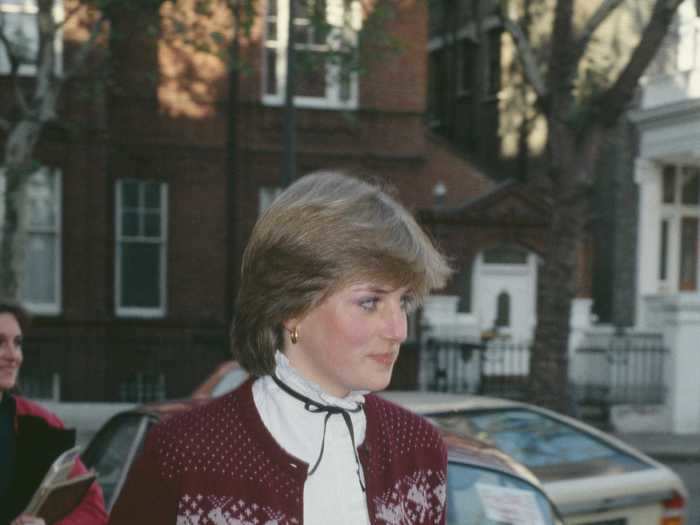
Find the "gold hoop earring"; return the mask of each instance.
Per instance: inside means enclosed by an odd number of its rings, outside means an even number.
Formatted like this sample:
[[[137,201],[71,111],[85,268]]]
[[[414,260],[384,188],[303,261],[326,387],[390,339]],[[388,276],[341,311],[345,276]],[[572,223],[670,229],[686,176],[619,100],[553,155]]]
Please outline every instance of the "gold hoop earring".
[[[298,327],[293,327],[295,328],[291,331],[290,332],[290,339],[292,344],[296,344],[298,341],[299,334],[298,331]]]

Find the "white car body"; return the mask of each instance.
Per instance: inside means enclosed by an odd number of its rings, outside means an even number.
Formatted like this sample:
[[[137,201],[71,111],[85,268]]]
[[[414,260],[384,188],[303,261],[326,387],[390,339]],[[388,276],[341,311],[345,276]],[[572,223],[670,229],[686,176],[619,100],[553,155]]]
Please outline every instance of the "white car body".
[[[574,419],[530,404],[507,400],[462,394],[448,394],[429,392],[390,392],[380,393],[382,397],[427,417],[437,415],[480,414],[506,410],[521,409],[541,415],[581,432],[606,447],[644,464],[644,468],[631,472],[606,472],[602,475],[584,475],[573,473],[568,477],[559,472],[559,477],[565,479],[551,480],[540,478],[545,491],[560,510],[567,525],[678,525],[684,522],[687,491],[682,481],[672,470],[616,438]],[[536,474],[537,470],[520,460]],[[484,435],[478,434],[479,439],[484,439]]]

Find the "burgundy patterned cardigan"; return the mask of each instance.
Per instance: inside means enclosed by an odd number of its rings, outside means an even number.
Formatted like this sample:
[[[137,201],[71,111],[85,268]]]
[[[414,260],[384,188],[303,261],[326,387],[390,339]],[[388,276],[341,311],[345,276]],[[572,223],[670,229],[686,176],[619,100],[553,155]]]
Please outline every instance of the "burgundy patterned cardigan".
[[[249,380],[232,393],[159,424],[149,433],[143,452],[130,471],[124,489],[111,514],[110,525],[248,525],[299,525],[303,523],[303,491],[308,465],[284,451],[266,429],[254,404],[251,387],[253,381]],[[427,421],[374,395],[367,395],[365,406],[367,426],[365,441],[358,449],[366,478],[368,511],[372,524],[401,525],[441,525],[445,523],[446,475],[446,452],[440,435]]]

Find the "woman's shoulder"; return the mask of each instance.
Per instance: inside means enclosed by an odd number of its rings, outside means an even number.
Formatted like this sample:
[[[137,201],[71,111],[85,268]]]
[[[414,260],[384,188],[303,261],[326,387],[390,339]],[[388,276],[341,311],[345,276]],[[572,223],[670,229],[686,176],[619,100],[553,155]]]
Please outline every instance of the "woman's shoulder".
[[[381,428],[384,435],[411,442],[418,446],[443,448],[441,435],[436,427],[423,417],[375,394],[366,395],[365,409],[368,421],[368,427]]]
[[[50,411],[38,403],[23,397],[14,395],[14,399],[16,408],[16,414],[18,417],[27,416],[31,416],[38,417],[47,422],[50,426],[63,429],[64,425],[60,418]]]
[[[202,402],[193,407],[165,419],[156,425],[149,433],[159,442],[177,442],[185,440],[196,442],[212,435],[216,435],[230,431],[232,426],[239,426],[240,420],[249,411],[249,407],[252,403],[252,396],[249,385],[246,383],[237,389],[223,396]]]

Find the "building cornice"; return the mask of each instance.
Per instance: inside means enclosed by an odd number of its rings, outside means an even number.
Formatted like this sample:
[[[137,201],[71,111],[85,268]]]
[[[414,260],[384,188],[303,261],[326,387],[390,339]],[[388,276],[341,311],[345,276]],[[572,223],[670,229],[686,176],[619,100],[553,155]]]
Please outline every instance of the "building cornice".
[[[682,122],[700,120],[700,98],[694,98],[650,108],[634,110],[629,112],[629,117],[631,121],[639,126],[642,130],[646,130],[660,127],[664,127]]]

